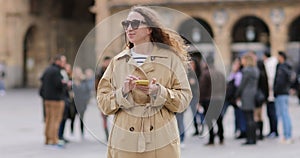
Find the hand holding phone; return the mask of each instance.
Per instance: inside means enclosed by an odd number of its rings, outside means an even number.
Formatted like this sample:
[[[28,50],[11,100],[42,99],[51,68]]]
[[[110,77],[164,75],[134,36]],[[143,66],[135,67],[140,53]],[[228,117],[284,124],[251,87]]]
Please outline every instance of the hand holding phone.
[[[138,85],[144,86],[148,86],[149,84],[149,80],[135,80],[135,83]]]

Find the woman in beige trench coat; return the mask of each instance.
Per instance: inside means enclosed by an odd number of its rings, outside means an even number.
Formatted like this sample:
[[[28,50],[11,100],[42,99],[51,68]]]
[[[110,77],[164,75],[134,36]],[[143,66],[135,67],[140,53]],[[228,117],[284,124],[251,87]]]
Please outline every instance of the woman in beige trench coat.
[[[188,82],[186,70],[187,53],[184,46],[182,38],[177,34],[163,28],[158,19],[157,13],[148,7],[140,6],[136,6],[131,9],[126,20],[122,22],[128,41],[128,49],[126,49],[114,57],[105,72],[98,85],[97,96],[98,105],[102,112],[107,115],[111,114],[115,115],[108,143],[107,158],[163,158],[167,157],[180,158],[179,136],[175,113],[184,111],[187,107],[192,97],[191,89]],[[136,82],[138,80],[149,80],[149,85],[141,85]]]

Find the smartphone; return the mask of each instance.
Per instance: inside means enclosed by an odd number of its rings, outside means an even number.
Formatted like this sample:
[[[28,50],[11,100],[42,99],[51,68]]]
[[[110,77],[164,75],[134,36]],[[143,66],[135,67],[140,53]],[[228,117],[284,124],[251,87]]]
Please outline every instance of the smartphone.
[[[135,80],[135,81],[137,85],[148,86],[149,84],[149,80]]]

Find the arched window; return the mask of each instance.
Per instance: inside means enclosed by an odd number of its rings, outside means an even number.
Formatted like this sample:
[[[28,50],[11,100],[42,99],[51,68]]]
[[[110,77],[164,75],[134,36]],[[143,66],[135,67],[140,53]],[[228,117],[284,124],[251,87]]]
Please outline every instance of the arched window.
[[[247,16],[240,19],[239,19],[233,27],[231,34],[233,43],[232,44],[232,58],[234,58],[240,56],[249,51],[253,51],[257,54],[258,58],[262,58],[265,51],[269,51],[270,47],[269,36],[269,30],[267,26],[264,21],[263,21],[257,17],[253,16]]]
[[[204,57],[208,56],[209,54],[213,56],[215,51],[215,48],[213,42],[213,33],[211,28],[209,24],[203,20],[199,18],[192,18],[194,19],[189,19],[182,22],[178,30],[179,34],[183,37],[188,45],[190,45],[189,50],[191,54],[199,57],[203,56]]]
[[[241,18],[234,26],[232,32],[232,36],[233,42],[264,42],[262,38],[262,36],[266,36],[265,35],[269,36],[269,30],[267,26],[263,21],[256,17],[252,16],[246,16],[248,17]]]
[[[297,70],[300,75],[300,63],[299,65],[300,57],[300,16],[294,19],[292,23],[291,23],[289,27],[288,34],[289,41],[287,44],[287,50],[288,60],[292,66],[293,66],[295,70]]]
[[[213,33],[211,28],[209,24],[203,20],[199,18],[195,18],[193,19],[189,19],[185,21],[180,25],[179,29],[179,33],[183,38],[187,40],[187,43],[195,43],[193,44],[202,43],[207,43],[211,42],[212,36],[213,38]]]
[[[289,41],[296,41],[300,42],[300,16],[294,20],[289,27]]]

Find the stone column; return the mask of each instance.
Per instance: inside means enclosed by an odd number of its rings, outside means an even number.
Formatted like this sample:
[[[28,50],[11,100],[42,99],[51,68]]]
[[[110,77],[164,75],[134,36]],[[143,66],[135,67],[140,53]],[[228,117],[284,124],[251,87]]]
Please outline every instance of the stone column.
[[[223,69],[219,66],[224,66],[220,63],[223,62],[224,64],[226,73],[230,71],[231,59],[231,40],[230,31],[228,31],[228,28],[219,28],[217,27],[215,28],[216,32],[214,38],[215,44],[220,54],[221,59],[216,58],[216,60],[215,62],[217,67],[218,65],[219,69]]]
[[[286,44],[288,39],[287,26],[284,24],[279,26],[271,25],[270,30],[270,35],[271,51],[272,55],[277,55],[278,51],[286,51]]]
[[[0,41],[0,60],[5,60],[6,56],[6,39],[3,37],[7,36],[5,34],[6,31],[5,30],[6,26],[5,21],[5,5],[0,5],[0,38],[1,36]],[[4,4],[4,1],[6,0],[0,0],[0,4]]]
[[[95,0],[95,5],[93,9],[95,14],[96,14],[96,27],[95,31],[96,35],[96,52],[96,60],[102,60],[100,59],[103,52],[104,47],[105,47],[107,42],[111,39],[111,28],[109,28],[108,22],[102,23],[104,22],[103,20],[109,16],[110,16],[110,12],[108,2],[107,0]]]

